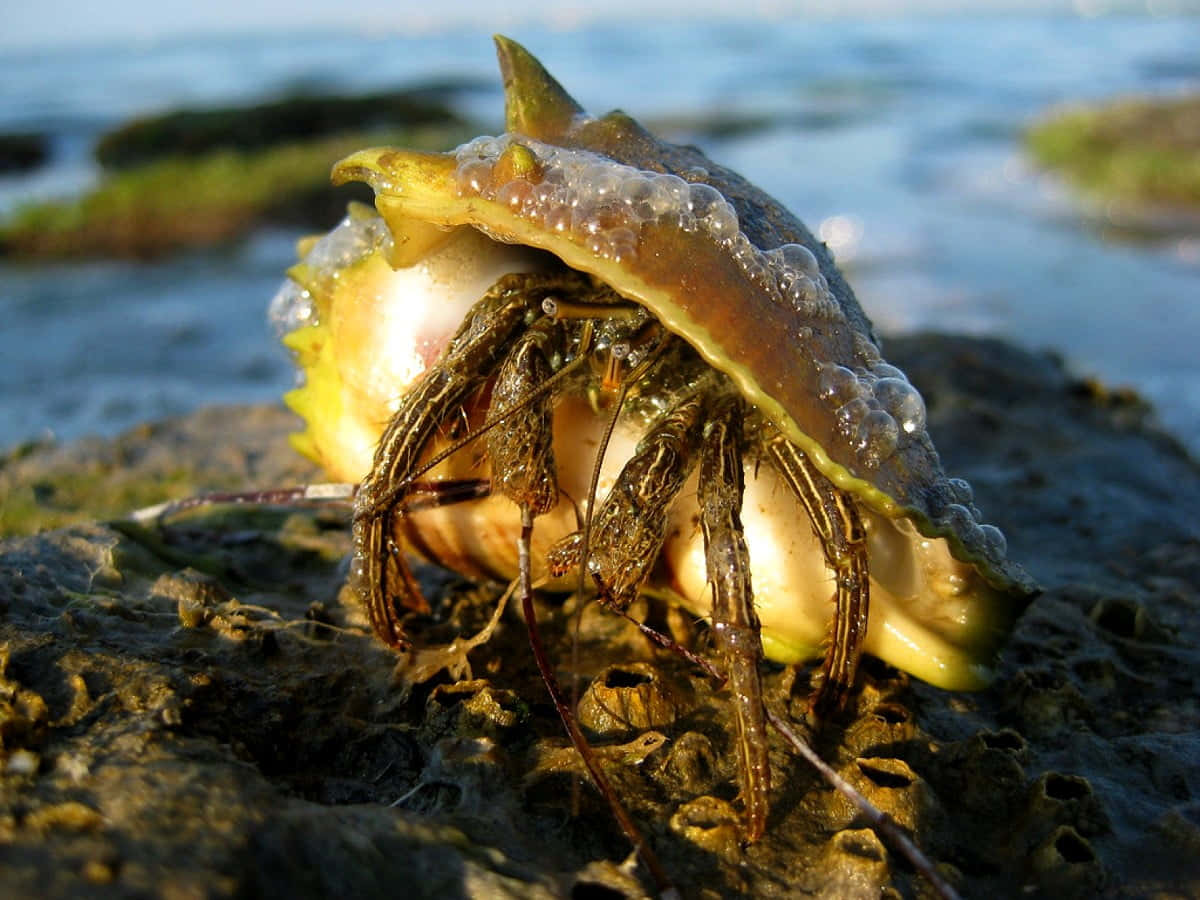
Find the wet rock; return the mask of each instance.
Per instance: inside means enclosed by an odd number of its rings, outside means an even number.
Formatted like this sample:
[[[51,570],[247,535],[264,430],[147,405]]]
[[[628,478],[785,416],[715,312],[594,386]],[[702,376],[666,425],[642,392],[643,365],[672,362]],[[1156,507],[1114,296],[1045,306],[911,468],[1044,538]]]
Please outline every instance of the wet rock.
[[[46,135],[35,133],[0,133],[0,173],[26,172],[37,168],[45,162],[49,155],[49,140]]]
[[[497,591],[421,570],[436,616],[408,623],[418,647],[464,639],[460,652],[426,660],[430,681],[403,687],[395,656],[371,639],[362,610],[343,587],[348,542],[345,509],[199,508],[155,526],[116,520],[117,512],[204,487],[271,487],[308,479],[283,440],[292,419],[272,409],[234,415],[222,410],[147,427],[113,441],[27,447],[0,462],[0,508],[20,507],[25,523],[77,523],[3,541],[0,556],[0,896],[159,895],[165,890],[208,896],[394,896],[397,883],[420,896],[637,896],[652,888],[643,868],[624,865],[630,849],[568,744],[530,656],[525,626],[515,614],[492,619]],[[819,755],[895,817],[963,896],[1188,896],[1200,893],[1200,523],[1200,468],[1139,403],[1114,404],[1079,386],[1054,360],[988,341],[927,337],[889,341],[889,353],[924,390],[932,430],[948,469],[974,483],[977,501],[1047,589],[1019,622],[994,686],[975,695],[945,693],[868,662],[852,709],[813,736]],[[585,607],[575,651],[572,607],[545,597],[537,612],[557,669],[621,696],[620,729],[596,718],[598,753],[619,795],[685,896],[933,896],[930,887],[853,809],[772,733],[772,810],[763,840],[742,846],[728,695],[677,655],[653,648],[613,616]],[[806,678],[765,666],[765,689],[773,708],[804,712]]]
[[[195,156],[221,150],[250,150],[339,133],[373,131],[432,124],[458,124],[461,120],[453,106],[457,95],[480,87],[469,80],[445,81],[406,89],[357,95],[300,94],[246,106],[179,110],[130,121],[100,137],[95,150],[95,159],[105,167],[124,168],[171,156]]]

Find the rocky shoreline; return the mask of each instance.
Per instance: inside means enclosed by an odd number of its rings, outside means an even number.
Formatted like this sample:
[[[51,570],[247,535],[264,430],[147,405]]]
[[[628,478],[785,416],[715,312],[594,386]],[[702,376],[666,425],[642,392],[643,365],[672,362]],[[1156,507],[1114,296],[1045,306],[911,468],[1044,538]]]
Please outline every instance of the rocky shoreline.
[[[393,656],[370,637],[357,603],[342,590],[348,541],[344,510],[225,507],[192,511],[156,528],[119,520],[131,508],[204,489],[272,487],[316,478],[285,444],[295,422],[280,409],[207,410],[110,440],[24,447],[0,460],[0,507],[9,533],[57,527],[0,542],[0,895],[59,897],[395,896],[399,884],[415,897],[640,896],[649,886],[622,863],[629,850],[592,788],[582,782],[528,652],[524,626],[513,614],[469,658],[470,677],[402,688]],[[888,342],[888,358],[906,370],[927,399],[930,428],[949,471],[972,481],[980,508],[1006,531],[1011,551],[1047,588],[1019,622],[996,685],[976,695],[940,692],[878,664],[866,664],[856,708],[817,737],[820,754],[906,828],[964,896],[1187,897],[1200,895],[1200,467],[1136,396],[1073,379],[1056,360],[993,341],[925,335]],[[768,835],[750,849],[738,846],[726,698],[681,659],[650,648],[620,620],[590,609],[583,614],[578,666],[595,690],[634,691],[649,683],[669,699],[665,723],[643,733],[610,733],[597,740],[619,791],[685,896],[926,897],[932,890],[781,742],[771,744],[776,777]],[[413,629],[423,644],[438,644],[486,625],[498,593],[428,569],[422,573],[438,617]],[[566,607],[550,597],[540,612],[561,673],[571,664]],[[767,679],[772,705],[800,713],[806,678],[773,668]]]

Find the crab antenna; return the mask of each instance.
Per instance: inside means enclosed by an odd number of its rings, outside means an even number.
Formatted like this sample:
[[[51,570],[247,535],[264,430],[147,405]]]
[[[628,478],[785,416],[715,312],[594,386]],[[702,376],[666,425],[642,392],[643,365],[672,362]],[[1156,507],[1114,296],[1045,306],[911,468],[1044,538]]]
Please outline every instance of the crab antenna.
[[[537,59],[518,43],[501,35],[494,35],[505,94],[506,126],[508,131],[521,133],[533,138],[547,140],[568,131],[574,119],[584,114],[584,110],[546,70]]]
[[[325,502],[352,501],[358,485],[350,483],[319,483],[289,488],[240,492],[210,492],[165,502],[135,510],[125,517],[132,521],[142,523],[165,519],[183,511],[196,507],[221,504],[287,505],[309,501]]]

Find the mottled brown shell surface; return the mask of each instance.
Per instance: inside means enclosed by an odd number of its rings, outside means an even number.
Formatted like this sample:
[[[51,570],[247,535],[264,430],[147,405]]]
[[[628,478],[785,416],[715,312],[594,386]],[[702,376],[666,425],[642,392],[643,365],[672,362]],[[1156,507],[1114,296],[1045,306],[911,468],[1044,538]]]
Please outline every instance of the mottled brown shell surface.
[[[507,99],[507,129],[554,146],[591,151],[640,170],[672,174],[716,188],[736,211],[741,232],[763,251],[797,242],[812,251],[842,315],[838,320],[806,315],[762,293],[738,292],[716,297],[698,290],[696,297],[678,299],[710,335],[719,335],[719,351],[687,332],[680,335],[697,346],[713,365],[729,373],[735,367],[750,372],[767,397],[748,395],[793,441],[799,432],[805,440],[797,441],[832,481],[886,515],[910,518],[925,536],[948,538],[957,556],[973,562],[993,587],[1018,594],[1035,594],[1037,586],[1023,569],[1008,559],[995,530],[981,528],[961,481],[948,479],[925,428],[907,435],[887,458],[865,466],[858,451],[839,431],[836,406],[822,399],[819,373],[821,365],[837,365],[852,370],[869,370],[882,362],[871,324],[826,248],[802,222],[741,176],[715,163],[696,148],[662,142],[625,114],[615,111],[599,119],[589,117],[531,54],[512,40],[496,38]]]

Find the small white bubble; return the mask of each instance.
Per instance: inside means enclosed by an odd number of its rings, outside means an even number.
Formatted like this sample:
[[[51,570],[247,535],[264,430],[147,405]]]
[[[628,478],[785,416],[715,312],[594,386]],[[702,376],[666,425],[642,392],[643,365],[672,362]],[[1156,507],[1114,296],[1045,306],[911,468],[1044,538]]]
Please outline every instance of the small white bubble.
[[[557,205],[558,199],[558,190],[557,186],[544,181],[535,186],[531,194],[530,201],[537,209],[543,213],[551,207]]]
[[[853,337],[854,352],[861,361],[870,368],[872,376],[877,379],[887,377],[876,369],[882,362],[882,358],[877,346],[866,333],[855,331]],[[830,302],[836,304],[831,295],[828,295],[828,286],[823,277],[824,276],[815,276],[821,283],[820,290],[830,297]]]
[[[612,254],[612,244],[605,232],[596,232],[587,237],[585,244],[590,252],[595,256],[601,258],[610,258]]]
[[[458,158],[495,159],[508,143],[500,138],[484,135],[476,138],[463,145],[456,152]]]
[[[834,364],[822,365],[818,381],[818,393],[821,399],[828,405],[832,407],[839,407],[851,399],[858,397],[860,392],[860,383],[854,372],[842,366]]]
[[[979,526],[983,536],[984,543],[995,556],[1000,557],[1005,556],[1007,549],[1007,542],[1003,533],[997,526],[990,524],[984,524]]]
[[[456,168],[456,182],[459,193],[465,195],[479,195],[489,188],[491,180],[492,164],[487,161],[478,159],[462,163]]]
[[[970,511],[966,506],[956,503],[950,503],[945,506],[940,517],[941,522],[950,527],[952,531],[961,535],[965,535],[972,530],[980,527],[975,521]]]
[[[946,482],[955,503],[964,507],[968,507],[973,502],[974,494],[973,489],[967,481],[961,478],[949,478]]]
[[[803,275],[797,274],[785,283],[784,287],[792,307],[799,311],[806,311],[809,306],[819,299],[819,294],[816,286],[813,281]]]
[[[717,190],[708,184],[697,183],[689,185],[688,208],[698,219],[708,216],[713,207],[725,204],[724,196]]]
[[[731,253],[737,263],[743,266],[758,255],[758,251],[743,232],[739,232],[734,238]]]
[[[899,438],[899,428],[896,422],[886,411],[874,409],[865,415],[859,427],[858,436],[860,454],[866,463],[873,466],[890,457],[897,449]]]
[[[642,221],[655,219],[657,215],[654,202],[655,192],[652,181],[647,177],[635,176],[626,179],[621,186],[618,194],[621,201],[627,205],[633,217]]]
[[[619,168],[627,168],[601,162],[590,166],[583,177],[589,188],[591,194],[598,202],[615,197],[622,185],[623,179]]]
[[[945,576],[943,582],[941,592],[945,597],[957,597],[962,595],[968,588],[968,583],[962,575],[951,573]]]
[[[723,242],[727,238],[738,232],[739,222],[736,214],[731,205],[723,201],[718,204],[714,204],[705,218],[704,224],[707,231],[716,239]]]
[[[622,227],[613,228],[607,232],[607,237],[610,244],[610,251],[613,259],[619,262],[630,260],[636,256],[637,237],[633,229]]]
[[[889,375],[878,379],[874,386],[874,394],[880,405],[892,415],[906,434],[916,434],[924,429],[926,422],[926,411],[924,401],[917,389],[905,380]],[[872,373],[877,376],[884,370],[900,371],[890,366],[877,366],[872,369]]]
[[[784,266],[804,275],[813,275],[820,271],[818,262],[811,250],[801,244],[788,243],[769,251],[769,255],[775,256]]]
[[[512,211],[519,214],[523,212],[532,195],[533,189],[532,185],[523,179],[513,179],[501,186],[496,193],[496,201],[506,206]]]
[[[680,177],[670,174],[662,174],[654,177],[654,184],[656,192],[660,192],[667,198],[667,206],[663,213],[678,213],[686,209],[690,199],[690,185]]]
[[[869,405],[862,397],[856,397],[839,406],[835,413],[838,424],[839,433],[845,436],[858,439],[858,428],[871,410]]]
[[[564,233],[571,230],[573,219],[573,212],[570,206],[563,205],[552,206],[547,210],[543,219],[543,224],[546,229],[558,233]]]
[[[872,371],[878,379],[893,378],[905,381],[907,380],[906,376],[903,371],[896,367],[886,363],[880,362],[872,365]]]
[[[288,278],[283,283],[271,301],[268,310],[268,319],[277,336],[281,338],[307,325],[316,324],[316,309],[310,292],[304,289]]]
[[[577,221],[574,227],[576,231],[586,235],[597,235],[607,230],[608,224],[606,218],[591,210],[586,210],[579,209],[576,214]]]

